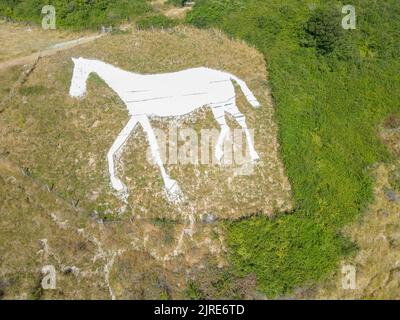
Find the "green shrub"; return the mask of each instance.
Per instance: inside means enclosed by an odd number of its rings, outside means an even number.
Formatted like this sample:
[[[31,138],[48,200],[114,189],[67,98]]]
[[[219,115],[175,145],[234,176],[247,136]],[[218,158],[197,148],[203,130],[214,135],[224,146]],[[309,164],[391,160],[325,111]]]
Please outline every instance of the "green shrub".
[[[45,87],[38,85],[36,85],[34,86],[21,87],[19,90],[19,91],[21,95],[37,95],[46,94],[48,91],[49,90]]]
[[[148,1],[144,0],[134,0],[136,1],[120,0],[111,1],[103,0],[76,0],[72,1],[56,0],[7,0],[0,4],[0,16],[6,17],[18,21],[26,21],[40,24],[43,16],[41,13],[42,7],[49,4],[54,6],[56,10],[56,22],[57,28],[82,29],[95,29],[104,26],[114,26],[124,21],[134,20],[138,17],[146,14],[152,12],[152,7]]]
[[[334,51],[341,39],[340,39],[343,33],[340,23],[341,19],[340,12],[330,6],[325,8],[320,8],[314,11],[314,12],[304,25],[301,41],[301,45],[308,47],[315,47],[318,54],[326,55]]]
[[[188,0],[168,0],[167,3],[170,4],[171,4],[178,7],[183,7],[187,1]]]
[[[199,28],[203,28],[215,25],[222,21],[227,9],[229,6],[230,0],[212,1],[200,0],[195,3],[194,9],[187,16],[187,22]],[[233,3],[236,0],[232,0]]]
[[[204,300],[205,298],[203,293],[197,285],[193,282],[189,282],[186,292],[186,295],[188,299],[193,300]]]
[[[139,29],[160,28],[171,28],[177,25],[178,23],[174,20],[167,17],[163,15],[149,15],[151,16],[146,16],[139,18],[136,22],[136,24]]]
[[[400,38],[400,3],[396,0],[381,2],[370,0],[354,0],[353,4],[357,11],[357,30],[338,31],[335,27],[340,26],[340,19],[335,18],[341,11],[342,2],[330,0],[328,4],[338,12],[312,11],[305,3],[294,0],[287,0],[284,5],[280,0],[200,0],[187,17],[187,21],[195,26],[220,28],[232,37],[243,39],[260,50],[264,55],[268,65],[269,81],[275,105],[282,156],[292,187],[296,208],[291,214],[278,215],[274,220],[260,217],[229,223],[227,240],[234,274],[238,276],[256,274],[259,288],[270,297],[287,294],[297,287],[310,285],[336,270],[341,259],[355,250],[355,246],[341,235],[342,228],[358,217],[372,199],[372,182],[368,169],[373,163],[390,159],[388,152],[376,135],[376,129],[386,116],[399,108],[400,90],[394,89],[400,87],[400,52],[399,48]],[[311,43],[315,50],[311,50],[299,41],[299,32],[307,28]]]

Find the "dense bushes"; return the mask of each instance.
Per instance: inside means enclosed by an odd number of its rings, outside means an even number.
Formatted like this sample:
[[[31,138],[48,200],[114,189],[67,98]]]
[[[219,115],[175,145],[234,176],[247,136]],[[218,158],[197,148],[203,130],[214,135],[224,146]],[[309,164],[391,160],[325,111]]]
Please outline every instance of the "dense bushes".
[[[97,28],[103,25],[109,26],[118,24],[123,21],[131,20],[151,12],[152,8],[148,1],[144,0],[136,0],[132,1],[126,0],[116,0],[112,1],[104,0],[76,0],[72,1],[58,0],[3,0],[0,4],[0,16],[6,17],[19,21],[28,21],[40,24],[42,18],[41,11],[43,6],[49,4],[54,6],[56,10],[57,28],[83,29],[88,28]]]
[[[340,234],[342,227],[359,216],[372,198],[371,178],[368,170],[369,166],[378,161],[386,161],[390,156],[376,135],[376,128],[390,112],[400,114],[400,56],[400,19],[400,3],[396,0],[381,2],[370,0],[354,0],[353,4],[357,11],[357,30],[338,31],[341,20],[331,16],[331,10],[337,10],[340,16],[342,3],[338,1],[324,1],[324,7],[314,9],[301,1],[259,0],[199,0],[186,21],[199,27],[219,27],[231,36],[243,39],[254,45],[265,55],[269,70],[270,83],[276,107],[276,115],[280,129],[281,152],[292,187],[297,207],[292,214],[279,216],[273,220],[257,217],[229,224],[228,240],[234,271],[237,275],[256,274],[260,289],[271,297],[289,292],[299,286],[304,286],[322,278],[331,271],[338,270],[338,262],[343,256],[354,250],[354,245]],[[307,45],[298,39],[304,30],[308,34]]]
[[[335,8],[329,7],[327,8],[315,10],[304,26],[302,31],[301,44],[307,47],[315,47],[318,53],[323,55],[328,54],[334,51],[343,33],[343,30],[340,25],[340,12]]]
[[[47,4],[54,5],[56,10],[57,28],[68,28],[77,30],[90,28],[94,29],[103,26],[114,26],[125,21],[134,21],[139,28],[146,29],[151,27],[160,28],[162,27],[167,28],[175,26],[177,22],[162,15],[158,15],[154,13],[152,7],[147,0],[119,0],[115,1],[99,0],[77,0],[73,1],[53,0],[8,0],[0,4],[0,16],[6,17],[18,21],[27,21],[39,24],[43,16],[41,12],[42,7]]]

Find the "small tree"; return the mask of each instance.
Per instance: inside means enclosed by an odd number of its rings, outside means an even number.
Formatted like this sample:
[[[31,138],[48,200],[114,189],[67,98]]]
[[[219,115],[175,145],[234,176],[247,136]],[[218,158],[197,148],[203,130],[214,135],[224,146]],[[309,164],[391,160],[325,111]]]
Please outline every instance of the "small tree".
[[[318,54],[325,55],[331,53],[336,47],[342,35],[342,30],[340,24],[340,12],[329,8],[316,9],[304,26],[301,38],[301,45],[308,47],[315,47]]]

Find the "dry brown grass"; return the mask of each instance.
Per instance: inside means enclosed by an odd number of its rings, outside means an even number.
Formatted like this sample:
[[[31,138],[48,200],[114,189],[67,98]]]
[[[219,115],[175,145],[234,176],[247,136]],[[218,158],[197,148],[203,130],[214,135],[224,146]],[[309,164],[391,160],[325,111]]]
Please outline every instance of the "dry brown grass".
[[[396,126],[398,127],[394,127],[388,128],[382,131],[380,136],[383,141],[387,144],[394,154],[398,157],[400,157],[400,125]]]
[[[171,8],[164,11],[164,15],[172,19],[184,19],[189,11],[193,8],[189,7],[184,7],[182,8]]]
[[[72,201],[79,201],[80,205],[89,211],[116,213],[122,205],[112,192],[107,171],[106,154],[113,141],[128,119],[125,107],[105,84],[93,76],[88,82],[88,97],[82,101],[69,98],[68,91],[72,70],[71,56],[81,56],[103,60],[124,69],[142,73],[155,73],[175,71],[191,67],[205,66],[230,72],[245,80],[263,105],[255,111],[238,91],[238,105],[247,118],[248,125],[255,130],[255,144],[262,160],[254,169],[254,175],[234,177],[235,166],[199,165],[168,165],[167,170],[180,184],[189,201],[181,208],[171,206],[165,199],[158,169],[145,158],[148,144],[140,128],[131,138],[121,159],[122,166],[119,172],[130,191],[129,208],[124,212],[130,216],[149,218],[165,217],[179,219],[194,211],[197,218],[206,213],[211,213],[220,218],[239,218],[257,213],[270,214],[291,210],[290,186],[285,176],[278,152],[277,131],[266,80],[267,76],[263,57],[256,51],[239,42],[229,40],[219,32],[190,29],[176,29],[168,32],[136,32],[132,34],[107,37],[48,58],[43,58],[8,110],[1,118],[1,148],[21,166],[30,168],[33,173]],[[181,121],[181,127],[193,127],[197,130],[219,128],[209,112],[204,112],[196,119],[190,117]],[[154,127],[166,129],[168,122],[154,121]]]
[[[173,5],[168,3],[167,0],[152,0],[151,3],[155,11],[163,14],[169,18],[174,19],[181,20],[185,18],[188,11],[189,11],[193,8],[189,6],[181,7],[176,7]]]
[[[23,68],[22,66],[16,66],[11,68],[10,68],[5,72],[1,72],[0,75],[0,109],[2,109],[1,105],[5,100],[8,96],[14,85],[17,81],[21,75]]]
[[[269,214],[282,210],[289,210],[291,206],[289,187],[279,160],[275,124],[267,86],[264,60],[256,51],[239,42],[229,40],[219,32],[188,29],[177,29],[166,32],[135,32],[131,34],[110,36],[40,60],[26,83],[12,96],[7,108],[0,116],[0,154],[3,159],[0,164],[1,193],[0,250],[0,267],[1,291],[4,298],[126,298],[184,298],[188,281],[196,277],[194,270],[203,270],[211,265],[218,271],[226,264],[223,228],[218,222],[209,224],[197,222],[189,235],[182,232],[188,227],[184,219],[187,212],[194,212],[199,221],[203,213],[210,212],[222,218],[236,218],[258,212]],[[127,120],[127,110],[106,85],[94,76],[89,81],[87,99],[80,101],[69,98],[68,91],[72,70],[71,56],[81,56],[100,59],[125,69],[144,73],[174,71],[202,65],[229,71],[244,79],[263,104],[262,109],[254,110],[239,93],[239,106],[246,115],[250,127],[256,129],[256,146],[263,160],[256,168],[254,176],[232,178],[233,167],[201,166],[168,166],[167,170],[178,180],[190,202],[179,211],[165,201],[158,169],[144,159],[147,142],[140,128],[131,139],[122,158],[120,174],[128,185],[131,193],[130,205],[121,212],[122,204],[110,189],[106,158],[107,150]],[[46,264],[53,264],[57,271],[57,291],[44,291],[40,289],[40,269]],[[197,118],[182,119],[181,125],[197,128],[217,128],[209,112],[200,112]],[[20,75],[22,68],[12,68],[1,74],[0,81],[9,89]],[[153,121],[155,127],[166,128],[167,122]],[[47,239],[48,251],[44,250],[41,239]],[[19,169],[24,167],[29,176],[24,176]],[[232,180],[230,186],[225,182],[229,176]],[[80,271],[71,272],[72,265]],[[53,191],[47,192],[44,183]],[[157,218],[174,218],[166,221]]]
[[[175,240],[184,226],[172,223],[149,221],[129,221],[108,223],[75,208],[26,174],[18,167],[3,158],[0,162],[0,210],[2,217],[0,224],[0,299],[109,299],[113,297],[120,299],[157,299],[161,297],[183,298],[188,279],[187,271],[195,267],[201,267],[207,261],[214,261],[222,267],[223,245],[220,239],[212,239],[213,235],[221,232],[217,225],[197,225],[193,239],[185,242],[179,255],[164,261],[163,257],[173,251],[177,245]],[[57,277],[57,290],[42,290],[40,284],[42,277],[41,268],[46,265],[54,265]]]
[[[47,31],[35,26],[29,26],[15,23],[11,23],[0,20],[0,43],[2,44],[0,48],[0,62],[4,62],[4,61],[19,57],[26,56],[50,47],[58,43],[76,39],[88,33],[86,32],[79,34],[65,31],[51,30],[47,30]]]
[[[28,177],[24,176],[20,170],[8,161],[0,159],[0,210],[2,217],[0,224],[0,275],[2,298],[23,299],[52,298],[70,299],[75,297],[86,298],[108,298],[108,293],[101,272],[96,271],[103,265],[101,259],[95,262],[91,261],[97,250],[96,246],[76,231],[81,225],[77,215],[72,208],[68,208],[63,202],[44,190]],[[46,265],[54,265],[57,272],[57,290],[43,291],[40,285],[42,277],[41,268]],[[67,268],[74,266],[79,268],[79,275],[70,274]],[[54,217],[67,223],[58,223]]]

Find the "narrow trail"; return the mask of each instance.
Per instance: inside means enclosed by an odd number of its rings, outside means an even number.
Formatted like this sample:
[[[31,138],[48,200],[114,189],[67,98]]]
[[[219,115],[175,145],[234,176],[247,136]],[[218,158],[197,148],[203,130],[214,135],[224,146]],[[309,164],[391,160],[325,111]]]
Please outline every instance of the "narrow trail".
[[[0,63],[0,72],[8,68],[20,65],[30,64],[43,57],[51,56],[61,51],[64,51],[70,49],[79,45],[91,42],[106,35],[106,33],[100,34],[92,36],[80,38],[75,40],[59,43],[55,45],[51,46],[44,50],[36,52],[30,55],[22,57],[16,58]]]

